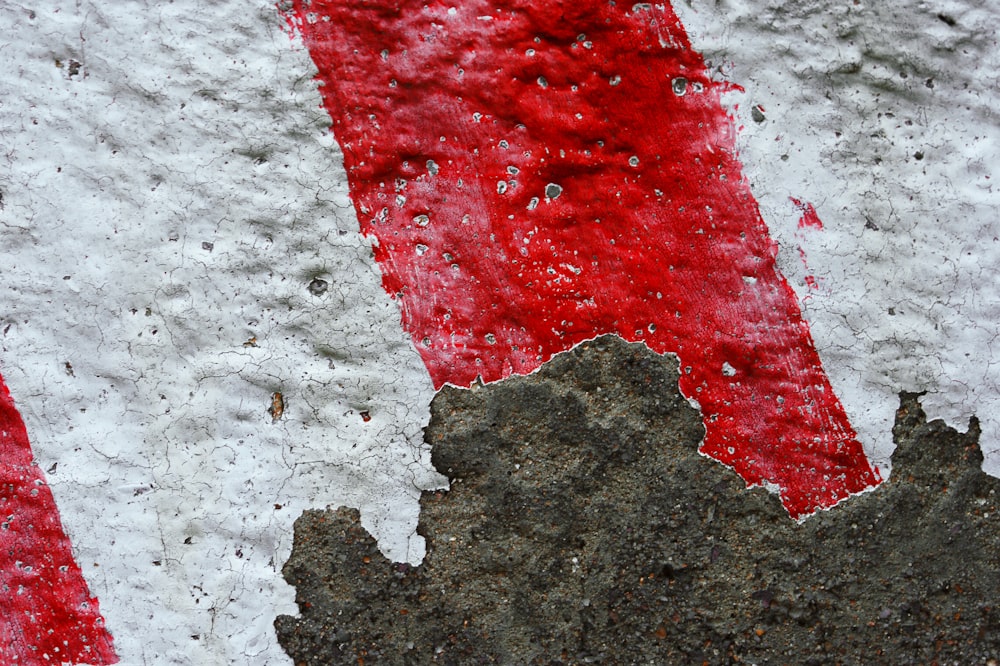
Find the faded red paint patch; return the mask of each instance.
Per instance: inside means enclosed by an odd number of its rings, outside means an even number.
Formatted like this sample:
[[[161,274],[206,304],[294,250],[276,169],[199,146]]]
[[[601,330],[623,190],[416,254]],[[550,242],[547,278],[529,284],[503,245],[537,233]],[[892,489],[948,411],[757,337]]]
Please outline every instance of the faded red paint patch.
[[[0,544],[0,592],[3,596],[3,612],[0,618],[0,657],[3,663],[30,666],[66,663],[103,665],[118,663],[109,632],[105,629],[96,598],[91,597],[80,569],[74,560],[70,542],[63,531],[54,499],[40,469],[34,463],[25,427],[6,386],[0,378]]]
[[[823,225],[814,207],[811,203],[801,201],[791,196],[790,201],[802,213],[798,223],[798,230],[809,229],[823,230]],[[819,281],[813,274],[806,274],[803,279],[807,287],[811,290],[819,290]],[[798,251],[803,265],[807,271],[811,271],[806,254],[805,250],[800,244]],[[800,230],[797,235],[803,241],[803,234]],[[810,298],[810,296],[806,296],[803,300]]]
[[[295,0],[290,17],[319,69],[320,89],[339,141],[363,233],[373,239],[386,290],[400,302],[404,328],[412,335],[436,386],[496,380],[533,371],[552,356],[598,334],[613,333],[681,358],[681,390],[700,404],[707,432],[701,451],[734,468],[748,483],[778,485],[787,510],[796,517],[830,505],[879,482],[824,372],[792,290],[775,268],[776,251],[736,158],[733,123],[719,102],[726,85],[713,81],[670,6],[578,0],[573,3],[481,0],[453,4],[435,1]]]
[[[808,202],[803,202],[795,198],[790,198],[790,200],[802,214],[797,227],[801,229],[808,228],[822,229],[823,225],[813,205]]]

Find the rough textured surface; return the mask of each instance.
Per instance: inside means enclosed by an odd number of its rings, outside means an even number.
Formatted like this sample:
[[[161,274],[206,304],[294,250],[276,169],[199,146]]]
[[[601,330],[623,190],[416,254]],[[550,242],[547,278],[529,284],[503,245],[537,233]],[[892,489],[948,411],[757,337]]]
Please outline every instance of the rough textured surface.
[[[285,666],[292,664],[273,637],[274,615],[295,612],[294,594],[278,571],[291,552],[293,521],[305,508],[344,504],[360,508],[364,524],[394,559],[421,561],[424,542],[415,537],[420,489],[440,486],[422,437],[434,391],[426,370],[400,325],[399,307],[384,293],[369,243],[358,232],[339,155],[306,52],[289,42],[273,0],[242,2],[109,3],[98,0],[49,0],[30,4],[0,2],[3,64],[0,70],[0,258],[3,280],[0,319],[0,369],[27,427],[36,463],[43,472],[91,594],[97,598],[121,663],[130,666]],[[8,614],[16,601],[0,596]],[[28,666],[47,663],[42,651]]]
[[[898,444],[892,478],[876,490],[799,524],[788,519],[777,498],[762,489],[745,490],[735,473],[695,452],[703,432],[697,414],[678,393],[675,362],[614,338],[600,338],[554,360],[535,375],[466,391],[447,388],[436,397],[427,433],[436,467],[452,479],[451,491],[423,494],[420,532],[427,538],[427,557],[420,567],[388,563],[359,524],[354,510],[308,511],[297,521],[294,551],[283,573],[297,588],[301,617],[281,616],[276,622],[280,642],[298,664],[456,664],[817,663],[985,663],[1000,653],[1000,614],[994,603],[1000,580],[996,508],[998,481],[981,473],[975,420],[966,436],[925,418],[915,395],[903,395],[894,433]]]
[[[870,458],[883,472],[892,450],[891,432],[899,391],[926,392],[920,400],[929,417],[963,430],[972,414],[979,415],[987,471],[1000,477],[1000,366],[991,360],[1000,308],[1000,281],[991,278],[1000,262],[1000,189],[996,185],[1000,160],[1000,43],[996,29],[1000,4],[975,0],[900,0],[896,2],[829,2],[825,0],[689,0],[673,3],[693,43],[724,79],[738,83],[746,92],[729,96],[738,125],[737,146],[747,179],[771,233],[779,245],[778,266],[798,294],[825,370]],[[800,229],[800,213],[789,197],[814,203],[824,229]]]
[[[0,663],[27,666],[37,663],[40,656],[47,661],[58,659],[60,663],[86,663],[96,666],[118,663],[111,637],[106,628],[97,599],[91,595],[80,567],[73,557],[72,546],[61,524],[53,497],[42,470],[34,460],[26,428],[6,385],[0,376],[0,516],[0,589],[3,611],[0,615]]]
[[[736,470],[749,484],[779,486],[786,509],[798,519],[879,483],[817,353],[795,294],[775,265],[778,247],[770,237],[735,150],[736,128],[720,98],[734,86],[714,78],[669,5],[585,0],[551,5],[527,0],[479,0],[467,3],[415,0],[387,3],[299,0],[292,19],[319,70],[320,89],[340,146],[362,234],[372,237],[385,288],[400,304],[403,327],[412,337],[437,388],[530,374],[553,356],[597,335],[612,334],[679,357],[681,392],[698,401],[706,431],[700,451]]]

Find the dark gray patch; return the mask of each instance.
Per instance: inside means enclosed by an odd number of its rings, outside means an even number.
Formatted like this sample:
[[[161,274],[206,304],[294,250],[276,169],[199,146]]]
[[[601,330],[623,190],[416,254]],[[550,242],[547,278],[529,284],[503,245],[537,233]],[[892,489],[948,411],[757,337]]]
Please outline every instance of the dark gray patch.
[[[317,277],[315,278],[309,283],[308,288],[310,292],[313,296],[322,296],[328,290],[329,284],[327,281]]]
[[[748,491],[732,472],[695,452],[703,432],[699,416],[678,393],[676,363],[614,338],[602,338],[555,359],[535,375],[470,390],[445,389],[435,397],[426,437],[433,446],[433,463],[452,479],[451,491],[423,494],[420,532],[428,539],[428,555],[420,567],[386,562],[352,510],[307,511],[296,521],[294,550],[283,574],[296,588],[301,617],[281,616],[275,621],[279,640],[296,664],[702,664],[821,664],[984,663],[1000,654],[1000,543],[997,526],[997,480],[982,473],[976,420],[967,436],[925,418],[915,395],[903,394],[894,433],[898,445],[893,476],[882,487],[796,525],[773,496],[760,489]]]

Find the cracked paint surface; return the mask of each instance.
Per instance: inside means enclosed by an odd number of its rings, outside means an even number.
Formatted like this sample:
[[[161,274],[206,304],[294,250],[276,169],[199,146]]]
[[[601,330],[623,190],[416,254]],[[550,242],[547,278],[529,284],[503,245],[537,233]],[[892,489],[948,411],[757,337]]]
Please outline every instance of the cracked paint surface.
[[[728,0],[724,3],[700,1],[676,5],[694,44],[720,76],[738,81],[746,90],[723,96],[744,129],[736,136],[746,176],[779,247],[778,266],[798,294],[826,371],[871,459],[885,474],[889,471],[896,397],[900,391],[924,392],[921,402],[929,415],[963,431],[972,415],[980,416],[985,471],[1000,475],[1000,366],[997,362],[996,323],[1000,318],[1000,289],[995,276],[1000,260],[1000,192],[995,185],[1000,157],[999,43],[996,35],[997,7],[968,0],[890,3],[771,2],[765,7],[753,1]],[[802,213],[789,197],[814,203],[824,229],[799,229]],[[752,114],[757,105],[765,109],[763,122]],[[795,248],[805,251],[809,266],[803,264]]]
[[[293,521],[308,507],[345,504],[361,507],[362,519],[394,561],[420,561],[424,540],[415,534],[420,489],[441,484],[422,439],[434,387],[400,325],[398,309],[382,289],[369,244],[358,232],[338,158],[305,51],[292,49],[274,5],[166,3],[137,10],[136,5],[54,0],[32,8],[0,4],[6,66],[0,80],[0,253],[5,279],[0,334],[0,366],[32,437],[33,452],[47,479],[90,592],[97,599],[121,662],[130,666],[208,664],[268,666],[290,663],[273,634],[274,614],[294,611],[293,594],[278,572],[290,553]]]
[[[369,241],[362,237],[309,55],[298,40],[290,45],[273,2],[154,4],[53,0],[33,6],[0,5],[5,68],[0,78],[0,245],[5,275],[0,364],[32,438],[33,453],[46,476],[91,594],[98,597],[122,664],[290,664],[273,635],[274,614],[294,612],[293,594],[277,572],[290,552],[292,521],[309,507],[360,506],[362,523],[390,559],[417,562],[425,551],[415,530],[419,489],[440,484],[421,438],[434,388],[423,361],[400,326],[399,303],[387,298]],[[970,0],[853,4],[806,0],[768,3],[691,1],[675,7],[713,79],[740,82],[719,95],[742,129],[734,135],[746,178],[778,247],[777,266],[797,295],[830,381],[870,457],[886,471],[898,391],[921,391],[928,414],[964,428],[970,413],[979,414],[987,470],[998,471],[998,369],[995,359],[999,205],[993,184],[999,160],[997,8]],[[798,228],[802,213],[788,197],[813,203],[824,229]],[[279,392],[284,399],[279,421],[268,411]]]
[[[620,6],[602,1],[550,5],[515,1],[450,4],[446,2],[296,2],[294,22],[319,69],[322,94],[340,145],[363,233],[373,238],[385,288],[401,303],[404,327],[413,337],[436,386],[497,380],[534,371],[552,356],[594,336],[611,332],[681,358],[681,390],[701,407],[707,433],[700,451],[735,469],[750,484],[777,488],[789,513],[797,519],[874,486],[879,480],[824,372],[793,291],[775,268],[776,249],[736,158],[733,122],[719,100],[728,86],[713,79],[669,5]]]
[[[100,665],[117,663],[112,638],[104,626],[97,599],[91,596],[78,564],[73,558],[72,547],[63,530],[55,502],[41,470],[33,459],[27,432],[7,387],[0,377],[0,518],[0,591],[4,610],[0,617],[0,655],[7,664],[84,663]]]

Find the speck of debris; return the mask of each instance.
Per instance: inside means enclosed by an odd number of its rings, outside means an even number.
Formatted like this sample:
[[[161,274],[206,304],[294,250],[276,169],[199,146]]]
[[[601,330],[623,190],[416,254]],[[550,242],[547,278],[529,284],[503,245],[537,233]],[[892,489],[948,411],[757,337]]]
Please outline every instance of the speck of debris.
[[[272,422],[276,422],[282,418],[286,405],[282,393],[278,392],[274,392],[272,395],[271,404],[267,411],[272,418]]]

